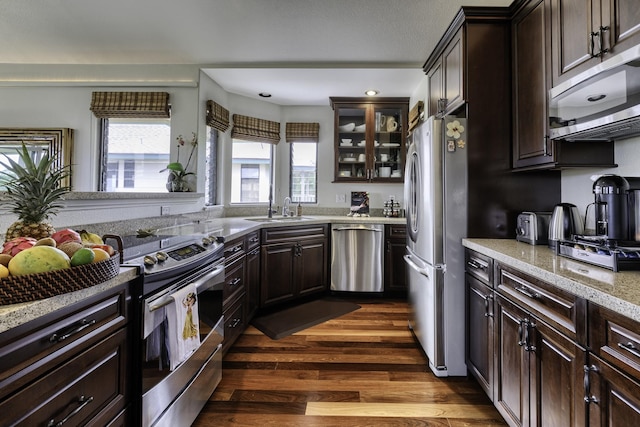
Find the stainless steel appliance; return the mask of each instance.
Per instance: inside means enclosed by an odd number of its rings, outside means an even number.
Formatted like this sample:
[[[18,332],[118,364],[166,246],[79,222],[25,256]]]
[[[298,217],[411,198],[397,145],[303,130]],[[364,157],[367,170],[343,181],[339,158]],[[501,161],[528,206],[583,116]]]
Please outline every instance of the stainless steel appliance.
[[[443,119],[429,117],[414,130],[408,150],[405,172],[405,211],[407,219],[407,253],[404,258],[408,266],[409,295],[411,310],[409,324],[428,358],[430,369],[438,376],[463,376],[467,374],[465,359],[465,335],[464,250],[461,243],[462,238],[467,236],[468,213],[467,208],[467,132],[465,119],[447,117]]]
[[[548,234],[549,222],[552,214],[548,212],[523,212],[517,216],[516,236],[516,240],[534,245],[547,244],[548,242]]]
[[[552,139],[577,140],[583,141],[588,140],[608,141],[630,137],[640,134],[640,68],[637,63],[640,59],[640,44],[621,53],[574,77],[551,89],[549,95],[550,135]]]
[[[332,229],[331,291],[346,292],[383,292],[383,249],[384,225],[368,224],[333,224]]]
[[[593,192],[595,199],[595,234],[605,239],[609,240],[626,241],[631,240],[631,229],[633,226],[634,215],[630,215],[630,207],[632,206],[630,198],[630,186],[628,181],[623,177],[615,175],[602,175],[593,183]]]
[[[575,205],[568,203],[560,203],[554,207],[549,225],[548,234],[548,246],[557,253],[558,251],[558,242],[572,239],[574,235],[579,235],[583,234],[583,226],[578,209]]]
[[[139,266],[143,275],[143,289],[136,291],[138,328],[136,356],[137,369],[141,374],[141,382],[137,385],[139,426],[166,426],[191,425],[222,378],[222,343],[224,335],[224,321],[222,311],[224,276],[224,247],[221,237],[201,225],[188,224],[183,226],[165,228],[143,236],[123,236],[125,264]],[[171,369],[168,350],[167,321],[161,313],[171,304],[180,304],[170,296],[185,286],[195,286],[198,314],[199,346],[186,359]]]

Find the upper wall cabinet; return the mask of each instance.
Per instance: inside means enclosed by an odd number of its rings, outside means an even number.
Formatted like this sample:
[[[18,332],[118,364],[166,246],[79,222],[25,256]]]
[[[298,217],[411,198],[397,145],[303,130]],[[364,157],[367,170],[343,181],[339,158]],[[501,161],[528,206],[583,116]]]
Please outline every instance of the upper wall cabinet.
[[[551,6],[551,35],[553,54],[553,87],[606,59],[612,56],[640,43],[640,6],[637,0],[550,0]]]
[[[535,169],[554,169],[582,167],[615,167],[614,158],[614,143],[598,141],[576,142],[554,141],[549,139],[548,112],[548,91],[551,87],[551,71],[552,53],[550,47],[551,43],[549,31],[551,13],[550,8],[551,2],[559,0],[532,0],[525,2],[512,19],[513,94],[513,167],[518,170]]]
[[[331,97],[331,105],[334,110],[335,146],[335,182],[355,181],[364,182],[403,182],[409,98],[355,98]]]
[[[436,58],[426,71],[427,75],[428,95],[427,116],[436,115],[441,116],[454,111],[464,104],[465,100],[465,92],[463,66],[463,34],[464,28],[460,28],[450,41],[440,56]]]

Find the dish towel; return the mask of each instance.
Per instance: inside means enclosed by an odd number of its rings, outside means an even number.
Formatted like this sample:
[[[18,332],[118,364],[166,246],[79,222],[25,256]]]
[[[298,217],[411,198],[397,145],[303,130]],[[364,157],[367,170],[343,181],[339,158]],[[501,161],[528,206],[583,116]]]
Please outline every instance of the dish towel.
[[[169,362],[170,370],[174,370],[178,365],[188,358],[189,355],[199,347],[200,343],[197,293],[195,284],[189,284],[172,293],[171,297],[175,302],[166,306],[168,329],[167,343],[169,348]]]

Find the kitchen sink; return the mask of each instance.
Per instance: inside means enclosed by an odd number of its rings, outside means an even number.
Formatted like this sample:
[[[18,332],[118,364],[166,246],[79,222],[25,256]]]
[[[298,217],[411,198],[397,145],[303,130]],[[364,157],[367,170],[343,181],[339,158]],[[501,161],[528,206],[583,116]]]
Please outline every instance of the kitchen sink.
[[[281,216],[277,216],[272,218],[247,218],[247,220],[255,222],[265,223],[278,222],[291,222],[309,220],[313,218],[308,217],[300,216],[302,217],[296,216],[291,216],[287,217]]]

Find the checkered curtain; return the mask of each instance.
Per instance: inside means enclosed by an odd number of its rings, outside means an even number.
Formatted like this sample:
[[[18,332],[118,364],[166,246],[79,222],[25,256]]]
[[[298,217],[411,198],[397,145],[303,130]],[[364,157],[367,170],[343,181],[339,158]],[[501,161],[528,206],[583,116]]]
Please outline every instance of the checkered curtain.
[[[279,143],[280,139],[280,123],[252,117],[234,114],[233,119],[234,126],[231,133],[232,138],[242,139],[247,141],[269,143],[274,145]]]
[[[170,118],[170,113],[169,94],[165,92],[93,92],[90,109],[96,117],[101,118]]]
[[[225,132],[229,127],[230,123],[229,118],[229,111],[225,108],[215,102],[209,99],[206,103],[206,121],[207,125],[212,127],[221,132]]]
[[[293,142],[308,142],[319,143],[319,123],[293,123],[286,123],[286,142],[290,143]]]

